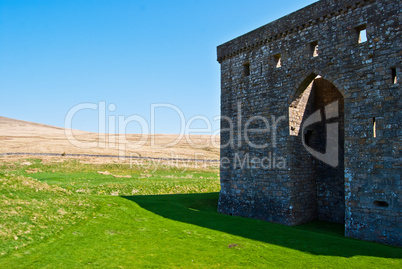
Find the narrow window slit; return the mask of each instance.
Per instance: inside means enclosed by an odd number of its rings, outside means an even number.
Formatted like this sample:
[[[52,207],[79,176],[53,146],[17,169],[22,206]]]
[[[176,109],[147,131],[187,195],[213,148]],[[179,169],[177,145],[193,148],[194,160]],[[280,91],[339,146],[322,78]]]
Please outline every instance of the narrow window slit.
[[[391,69],[392,73],[392,82],[393,84],[397,84],[397,75],[396,68],[393,68]]]
[[[315,42],[310,43],[310,52],[312,56],[313,57],[317,57],[319,54],[319,50],[318,41],[313,41]]]
[[[243,76],[249,76],[250,74],[250,63],[247,63],[243,64]]]
[[[358,33],[358,43],[360,44],[366,42],[368,40],[367,37],[366,25],[364,25],[366,24],[362,25],[356,28],[356,29]]]
[[[376,120],[374,116],[372,122],[373,120],[373,136],[375,139],[376,135]]]
[[[276,54],[275,56],[274,54],[274,59],[276,67],[276,68],[280,68],[281,66],[281,54]]]
[[[377,207],[381,207],[385,208],[390,206],[389,205],[386,201],[374,201],[373,204]]]

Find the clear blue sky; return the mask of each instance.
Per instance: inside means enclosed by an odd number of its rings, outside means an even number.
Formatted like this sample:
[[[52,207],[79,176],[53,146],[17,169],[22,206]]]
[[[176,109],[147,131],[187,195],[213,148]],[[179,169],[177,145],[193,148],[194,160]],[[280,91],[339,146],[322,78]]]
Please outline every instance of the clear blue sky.
[[[144,118],[150,125],[150,112],[152,103],[168,103],[180,108],[187,120],[196,115],[203,115],[211,121],[213,130],[219,129],[219,123],[212,119],[219,114],[220,98],[220,75],[219,64],[216,60],[216,46],[314,2],[310,0],[273,1],[269,0],[148,0],[0,0],[0,116],[64,127],[65,114],[73,107],[81,103],[98,103],[115,104],[116,110],[106,112],[110,117],[137,115]],[[168,108],[157,108],[155,112],[156,133],[178,133],[180,120],[175,111]],[[87,109],[78,112],[73,119],[73,128],[98,132],[98,116],[95,110]],[[142,132],[138,124],[134,122],[128,125],[127,132]],[[193,123],[192,127],[204,128],[205,124],[199,120]]]

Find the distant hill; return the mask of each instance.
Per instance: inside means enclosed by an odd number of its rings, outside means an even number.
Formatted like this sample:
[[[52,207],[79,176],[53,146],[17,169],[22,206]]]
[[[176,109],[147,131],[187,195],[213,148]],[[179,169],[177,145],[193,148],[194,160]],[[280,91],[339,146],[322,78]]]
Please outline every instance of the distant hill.
[[[52,153],[110,155],[118,155],[150,157],[167,158],[210,159],[219,159],[219,146],[216,145],[219,141],[219,137],[215,136],[215,147],[211,141],[213,137],[206,135],[193,135],[181,139],[176,143],[172,143],[178,139],[178,135],[164,134],[149,135],[133,134],[128,134],[125,136],[101,134],[81,131],[77,130],[66,130],[63,128],[13,119],[0,116],[0,153],[14,153],[18,152],[33,153]]]

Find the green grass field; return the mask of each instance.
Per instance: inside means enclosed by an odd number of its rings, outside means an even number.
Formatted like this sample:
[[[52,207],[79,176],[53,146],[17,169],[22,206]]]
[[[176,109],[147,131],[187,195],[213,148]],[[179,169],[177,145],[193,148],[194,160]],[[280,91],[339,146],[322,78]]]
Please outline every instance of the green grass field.
[[[75,161],[43,163],[39,160],[31,159],[12,163],[0,164],[0,240],[0,268],[77,268],[86,267],[113,268],[158,267],[181,268],[255,268],[401,268],[402,249],[343,237],[342,225],[317,222],[291,227],[250,219],[224,215],[216,213],[219,187],[218,168],[196,169],[161,166],[154,168],[148,166],[137,166],[132,169],[128,164],[85,164]]]

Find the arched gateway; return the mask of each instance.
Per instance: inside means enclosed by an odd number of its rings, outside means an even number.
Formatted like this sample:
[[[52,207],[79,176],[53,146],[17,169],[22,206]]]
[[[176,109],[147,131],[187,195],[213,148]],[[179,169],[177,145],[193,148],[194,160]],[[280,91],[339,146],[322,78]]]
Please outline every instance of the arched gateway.
[[[289,106],[289,134],[288,151],[292,153],[290,167],[294,170],[294,175],[303,174],[301,182],[296,175],[293,179],[298,189],[300,202],[304,201],[304,206],[299,208],[300,214],[299,222],[307,222],[315,219],[338,223],[344,223],[345,211],[345,190],[344,167],[344,97],[333,84],[318,75],[314,75],[307,78],[296,93],[296,97]],[[328,108],[333,108],[329,112]]]
[[[222,213],[256,218],[288,225],[295,225],[311,221],[316,219],[345,224],[345,235],[356,238],[396,245],[402,245],[400,222],[402,215],[400,196],[401,154],[401,90],[398,77],[401,70],[400,48],[401,38],[399,10],[399,1],[390,0],[322,0],[218,47],[218,60],[221,64],[221,188],[218,211]]]

